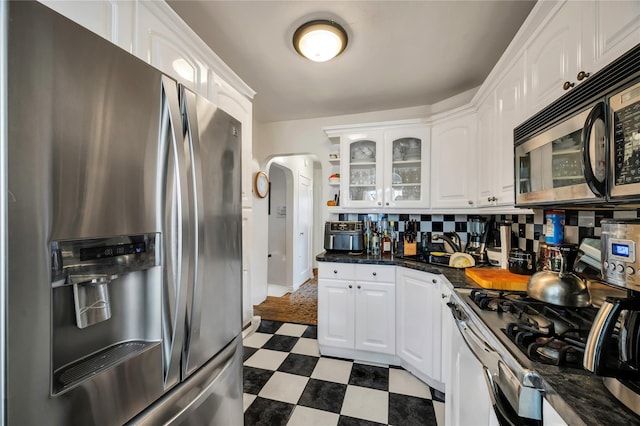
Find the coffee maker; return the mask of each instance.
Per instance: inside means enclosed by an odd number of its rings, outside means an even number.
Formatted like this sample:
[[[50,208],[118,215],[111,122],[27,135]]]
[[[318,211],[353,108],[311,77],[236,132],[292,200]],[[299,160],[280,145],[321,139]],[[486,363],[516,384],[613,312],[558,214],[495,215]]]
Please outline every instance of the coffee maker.
[[[603,381],[606,388],[620,401],[631,410],[640,416],[640,275],[640,257],[637,252],[636,242],[640,242],[640,220],[604,219],[601,224],[602,229],[601,246],[601,266],[602,278],[607,284],[627,290],[628,297],[624,298],[608,297],[602,304],[594,321],[587,340],[583,362],[585,369],[604,377]]]
[[[491,226],[487,223],[486,219],[480,216],[470,216],[468,224],[468,242],[466,246],[465,252],[471,255],[475,259],[476,263],[485,263],[486,260],[485,255],[486,245],[488,236]]]

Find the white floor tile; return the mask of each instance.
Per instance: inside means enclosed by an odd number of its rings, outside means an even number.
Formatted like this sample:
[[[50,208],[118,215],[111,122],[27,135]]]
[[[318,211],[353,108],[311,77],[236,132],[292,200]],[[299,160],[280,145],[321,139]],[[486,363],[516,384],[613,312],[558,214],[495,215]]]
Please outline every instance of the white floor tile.
[[[284,352],[265,349],[259,349],[250,357],[244,362],[245,367],[246,366],[265,369],[274,371],[277,370],[284,360],[288,355],[288,353]]]
[[[402,369],[390,368],[389,371],[389,392],[423,398],[431,399],[431,393],[429,387],[424,383],[407,371]]]
[[[349,379],[353,363],[350,361],[346,361],[328,358],[320,358],[312,373],[311,378],[344,384],[348,384]]]
[[[276,371],[267,382],[258,395],[260,397],[284,402],[294,404],[296,404],[302,394],[309,379],[307,377]]]
[[[286,426],[337,426],[339,419],[339,414],[334,413],[301,406],[296,406]]]
[[[247,409],[253,402],[256,399],[257,395],[250,394],[246,393],[243,393],[243,412],[247,410]]]
[[[445,403],[440,402],[436,401],[433,401],[433,405],[437,422],[437,425],[442,426],[446,425],[445,424]]]
[[[308,326],[299,324],[285,323],[277,330],[275,334],[282,335],[292,336],[297,337],[301,337],[307,328]]]
[[[372,389],[348,385],[340,414],[361,419],[388,424],[388,407],[389,401],[388,392]]]
[[[255,332],[243,340],[243,345],[249,347],[257,348],[261,348],[273,335],[271,334],[261,333]]]
[[[306,355],[320,357],[319,347],[316,339],[300,338],[294,347],[292,348],[291,353]]]

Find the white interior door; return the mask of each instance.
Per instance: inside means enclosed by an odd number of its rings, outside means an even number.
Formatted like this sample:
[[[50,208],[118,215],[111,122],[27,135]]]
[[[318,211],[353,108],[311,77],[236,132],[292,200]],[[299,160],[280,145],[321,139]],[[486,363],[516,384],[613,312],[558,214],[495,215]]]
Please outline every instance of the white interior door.
[[[296,247],[294,251],[296,258],[295,277],[293,285],[295,290],[308,279],[311,277],[311,235],[313,223],[313,184],[312,179],[299,174],[298,185],[298,201]]]

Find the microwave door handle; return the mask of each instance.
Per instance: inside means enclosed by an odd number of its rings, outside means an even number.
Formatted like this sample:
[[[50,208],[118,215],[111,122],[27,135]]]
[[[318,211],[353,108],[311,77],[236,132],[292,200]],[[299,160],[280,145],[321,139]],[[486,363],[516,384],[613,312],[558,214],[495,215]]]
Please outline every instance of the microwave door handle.
[[[582,140],[581,149],[581,154],[582,168],[586,182],[593,193],[597,196],[603,197],[606,193],[605,180],[599,181],[596,176],[592,167],[590,147],[592,131],[595,125],[599,120],[606,123],[606,112],[604,102],[599,102],[591,110],[585,122],[581,135]],[[606,130],[603,135],[606,139]]]

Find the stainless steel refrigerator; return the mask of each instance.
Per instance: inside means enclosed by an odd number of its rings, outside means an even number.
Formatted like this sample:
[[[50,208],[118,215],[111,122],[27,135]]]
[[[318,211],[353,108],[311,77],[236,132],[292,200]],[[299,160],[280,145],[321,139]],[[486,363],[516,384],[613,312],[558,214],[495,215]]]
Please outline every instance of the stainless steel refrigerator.
[[[20,1],[7,3],[7,94],[7,190],[4,211],[7,217],[6,334],[3,350],[5,362],[6,423],[13,425],[219,424],[242,425],[241,254],[240,122],[140,60],[40,4]]]

